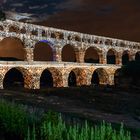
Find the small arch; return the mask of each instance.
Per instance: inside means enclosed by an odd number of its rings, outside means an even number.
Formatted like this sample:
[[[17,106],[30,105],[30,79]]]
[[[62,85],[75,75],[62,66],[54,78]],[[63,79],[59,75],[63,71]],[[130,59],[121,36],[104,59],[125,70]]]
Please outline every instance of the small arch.
[[[92,75],[91,82],[91,84],[102,85],[109,84],[109,77],[105,69],[101,68],[96,68],[98,69],[95,69]]]
[[[20,29],[20,33],[22,34],[26,34],[26,30],[25,27],[24,27]]]
[[[86,51],[85,53],[84,62],[89,63],[99,63],[100,62],[99,58],[100,60],[99,55],[99,50],[93,47],[89,47]]]
[[[125,65],[129,62],[129,52],[128,51],[124,51],[122,55],[122,64]]]
[[[80,42],[81,40],[80,36],[76,35],[75,37],[75,41],[76,41]]]
[[[24,61],[25,59],[25,51],[23,42],[18,38],[11,37],[7,37],[3,39],[0,43],[0,60],[3,61]]]
[[[95,39],[94,42],[96,44],[98,44],[99,40],[98,42],[98,39]]]
[[[69,40],[74,40],[75,39],[74,36],[75,35],[69,34],[67,38]]]
[[[64,37],[63,33],[59,32],[53,32],[55,33],[51,33],[51,37],[53,38],[60,39],[64,39]]]
[[[125,44],[122,40],[120,43],[120,47],[125,47]]]
[[[32,30],[31,34],[37,36],[38,36],[38,30]]]
[[[9,28],[9,32],[12,32],[19,33],[20,30],[19,27],[15,26],[10,26]]]
[[[35,45],[34,54],[34,61],[53,61],[53,50],[51,46],[52,46],[51,42],[50,42],[46,40],[43,40],[39,42]]]
[[[73,46],[68,44],[69,45],[65,45],[62,50],[62,61],[67,62],[76,62],[76,56],[75,51]]]
[[[74,72],[75,71],[71,71],[69,74],[68,79],[68,85],[69,87],[74,86],[78,85],[76,83],[76,76]]]
[[[3,82],[3,85],[4,89],[8,89],[11,88],[9,89],[13,88],[11,89],[15,88],[13,89],[22,88],[24,87],[24,76],[22,72],[17,68],[11,68],[5,75]]]
[[[0,26],[0,31],[3,31],[4,30],[3,26]]]
[[[135,55],[135,61],[140,62],[140,52],[137,52]]]
[[[115,50],[109,49],[107,53],[107,64],[116,64],[116,55]]]
[[[42,37],[46,37],[47,35],[46,31],[44,29],[42,32]]]
[[[105,45],[111,45],[111,40],[110,39],[106,39],[105,41]]]
[[[47,69],[45,69],[42,73],[40,79],[40,88],[49,87],[53,87],[53,77],[51,72]]]

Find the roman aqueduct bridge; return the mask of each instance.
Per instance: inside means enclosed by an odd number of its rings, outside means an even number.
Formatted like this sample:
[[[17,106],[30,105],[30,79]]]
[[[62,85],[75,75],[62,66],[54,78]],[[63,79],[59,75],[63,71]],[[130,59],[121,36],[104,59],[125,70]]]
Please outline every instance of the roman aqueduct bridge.
[[[50,85],[54,87],[67,87],[73,85],[81,86],[84,85],[90,85],[94,83],[114,85],[114,77],[115,73],[121,66],[129,61],[134,60],[140,58],[140,43],[117,39],[112,38],[93,35],[85,34],[82,33],[46,27],[36,25],[8,20],[0,22],[0,62],[0,88],[2,89],[7,87],[6,83],[7,84],[14,82],[23,82],[23,87],[33,89],[38,89],[41,87],[41,83],[48,83],[45,85]]]

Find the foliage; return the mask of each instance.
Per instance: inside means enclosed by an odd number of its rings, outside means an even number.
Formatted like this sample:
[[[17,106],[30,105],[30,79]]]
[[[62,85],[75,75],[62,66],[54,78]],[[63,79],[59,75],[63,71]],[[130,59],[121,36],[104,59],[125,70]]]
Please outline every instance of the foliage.
[[[63,122],[61,116],[57,124],[55,124],[50,121],[46,121],[42,123],[40,128],[39,129],[41,135],[38,137],[36,137],[36,135],[35,128],[29,131],[28,132],[27,139],[24,140],[33,140],[37,139],[44,140],[131,140],[131,137],[129,132],[124,132],[123,124],[122,123],[119,131],[120,132],[118,132],[112,128],[111,124],[108,124],[103,121],[100,126],[91,127],[86,120],[83,126],[79,125],[81,124],[71,125],[67,125]]]
[[[6,19],[6,16],[4,12],[0,10],[0,21],[2,21]]]
[[[122,123],[119,131],[114,130],[111,125],[112,124],[105,123],[104,121],[98,126],[93,126],[87,121],[84,122],[84,124],[78,124],[80,123],[74,124],[67,124],[67,122],[64,122],[60,114],[58,113],[52,112],[50,111],[42,116],[39,121],[38,119],[32,119],[37,117],[33,116],[36,114],[34,113],[30,113],[26,111],[23,107],[14,103],[10,103],[3,100],[0,100],[0,130],[5,132],[8,135],[12,134],[15,135],[19,135],[18,139],[20,140],[24,139],[25,140],[131,140],[131,137],[129,132],[124,132],[123,124]]]
[[[122,66],[122,74],[126,77],[131,77],[133,82],[133,84],[137,84],[138,81],[140,77],[140,62],[138,61],[131,61],[126,65]]]
[[[25,132],[25,129],[28,125],[27,115],[25,111],[22,108],[17,105],[12,103],[12,104],[3,100],[1,100],[0,103],[0,129],[5,131],[5,133],[9,133],[20,134]]]

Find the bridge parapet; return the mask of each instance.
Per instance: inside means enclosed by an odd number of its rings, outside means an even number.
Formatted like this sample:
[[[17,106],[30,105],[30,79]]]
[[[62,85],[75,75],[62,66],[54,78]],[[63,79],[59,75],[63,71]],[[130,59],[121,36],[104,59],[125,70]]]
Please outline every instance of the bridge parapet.
[[[79,44],[85,44],[80,46],[92,45],[96,45],[106,47],[110,47],[108,46],[114,47],[118,47],[132,49],[140,50],[140,43],[124,40],[112,38],[100,36],[95,35],[85,34],[77,32],[70,31],[59,29],[54,28],[50,27],[46,27],[27,23],[18,22],[10,20],[5,20],[7,21],[1,21],[0,23],[0,27],[2,27],[4,32],[0,31],[0,36],[4,36],[8,37],[12,36],[17,36],[23,39],[25,38],[28,39],[37,40],[35,41],[44,40],[49,40],[55,43],[57,43],[56,42],[60,44],[60,42],[63,43],[75,44],[75,46],[79,46]],[[10,32],[10,28],[13,27],[13,28]]]

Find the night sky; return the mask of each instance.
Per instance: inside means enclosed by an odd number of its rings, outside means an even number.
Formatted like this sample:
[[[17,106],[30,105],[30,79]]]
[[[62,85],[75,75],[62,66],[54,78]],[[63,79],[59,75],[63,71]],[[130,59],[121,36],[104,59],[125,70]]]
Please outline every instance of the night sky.
[[[76,31],[87,33],[112,37],[135,41],[140,41],[140,0],[23,0],[0,0],[0,4],[2,9],[6,12],[8,18],[30,22],[47,26],[57,27],[58,28]]]

